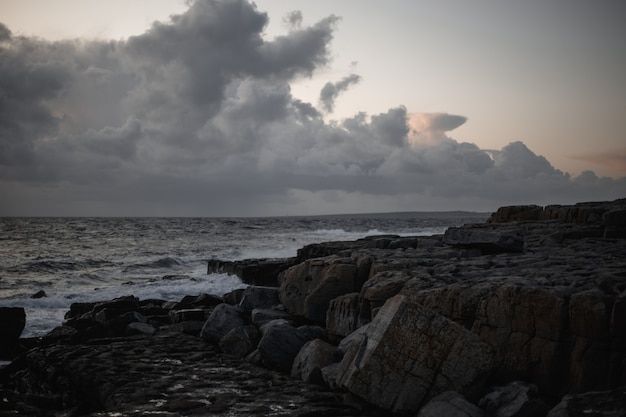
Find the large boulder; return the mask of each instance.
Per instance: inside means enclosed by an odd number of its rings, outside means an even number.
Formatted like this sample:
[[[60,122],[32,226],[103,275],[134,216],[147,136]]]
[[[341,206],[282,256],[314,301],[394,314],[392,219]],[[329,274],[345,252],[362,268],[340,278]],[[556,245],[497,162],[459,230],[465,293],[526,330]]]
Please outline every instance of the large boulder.
[[[206,339],[217,344],[231,329],[246,325],[243,311],[239,306],[234,306],[224,303],[215,307],[207,319],[201,331],[201,336]]]
[[[300,350],[294,360],[291,372],[292,377],[308,382],[322,384],[324,381],[322,374],[322,369],[334,363],[338,362],[338,352],[336,347],[325,341],[320,339],[315,339],[306,343]]]
[[[326,326],[329,333],[335,336],[343,337],[347,336],[353,332],[358,328],[358,323],[360,307],[359,308],[360,302],[359,293],[350,293],[339,297],[338,297],[330,301],[326,319]]]
[[[281,323],[270,326],[262,331],[263,335],[258,345],[258,349],[262,358],[263,364],[268,367],[286,373],[290,373],[294,360],[304,344],[311,340],[325,337],[325,332],[322,328],[311,326],[302,326],[297,328],[285,323]]]
[[[222,351],[238,358],[243,358],[255,350],[260,339],[260,333],[256,326],[249,325],[237,327],[229,331],[219,342],[219,346]]]
[[[467,396],[476,396],[483,388],[484,383],[492,370],[493,360],[493,349],[475,334],[456,323],[418,304],[411,303],[406,296],[398,295],[388,299],[359,341],[353,344],[342,360],[337,384],[380,407],[396,413],[407,413],[416,412],[429,400],[443,392],[453,390]]]
[[[421,408],[417,416],[418,417],[485,417],[486,415],[483,410],[467,400],[464,396],[454,391],[446,391],[429,401],[425,406]]]
[[[311,259],[290,268],[283,273],[279,290],[279,296],[282,303],[288,312],[298,316],[302,316],[319,323],[325,323],[327,311],[331,300],[342,295],[358,291],[362,283],[358,282],[358,269],[354,259],[333,256],[322,258]]]
[[[26,320],[26,316],[24,308],[18,307],[0,307],[0,359],[11,359],[15,354],[15,347],[20,336],[25,326]]]
[[[240,304],[240,307],[247,312],[251,312],[254,308],[261,308],[265,309],[270,308],[280,303],[278,296],[278,291],[276,287],[250,286],[244,290]]]

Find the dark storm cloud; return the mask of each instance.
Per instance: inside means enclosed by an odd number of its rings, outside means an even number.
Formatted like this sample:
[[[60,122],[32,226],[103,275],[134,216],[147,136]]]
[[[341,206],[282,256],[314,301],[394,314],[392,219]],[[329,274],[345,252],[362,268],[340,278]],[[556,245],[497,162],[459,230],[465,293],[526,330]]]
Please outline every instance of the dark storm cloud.
[[[327,123],[317,107],[292,96],[290,83],[299,77],[307,77],[330,63],[330,46],[338,17],[331,16],[304,28],[300,13],[291,14],[288,32],[269,41],[262,37],[269,17],[245,0],[204,0],[191,3],[188,11],[164,23],[155,23],[147,32],[124,41],[67,41],[53,42],[12,35],[7,27],[0,25],[0,185],[3,196],[0,214],[77,215],[215,215],[308,213],[320,210],[341,211],[420,210],[430,199],[446,202],[448,208],[474,208],[454,206],[455,201],[482,201],[482,208],[515,202],[552,203],[559,199],[614,198],[624,191],[624,180],[612,180],[587,174],[573,180],[517,141],[500,150],[487,152],[472,144],[455,141],[446,133],[465,123],[466,117],[441,113],[409,114],[402,105],[376,115],[357,114],[342,121]],[[335,83],[327,83],[319,98],[325,111],[331,110],[335,98],[361,78],[353,74]]]
[[[339,81],[335,83],[327,82],[322,89],[320,93],[320,102],[323,108],[328,112],[332,112],[334,109],[334,104],[336,99],[340,93],[346,91],[352,85],[358,83],[361,79],[360,75],[354,74],[350,74]]]

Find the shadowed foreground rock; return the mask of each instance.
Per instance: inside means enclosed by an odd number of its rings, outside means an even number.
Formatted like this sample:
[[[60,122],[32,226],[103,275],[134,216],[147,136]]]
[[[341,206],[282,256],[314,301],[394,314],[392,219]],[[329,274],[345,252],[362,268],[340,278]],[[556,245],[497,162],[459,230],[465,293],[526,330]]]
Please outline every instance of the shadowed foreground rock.
[[[216,347],[196,337],[166,332],[151,336],[137,336],[130,338],[94,340],[87,344],[75,346],[59,345],[35,350],[12,366],[22,368],[13,377],[13,383],[22,392],[29,392],[28,396],[15,399],[12,409],[22,415],[39,415],[43,410],[30,408],[22,401],[29,400],[45,406],[50,416],[55,409],[68,409],[79,415],[106,416],[133,416],[154,415],[171,416],[194,415],[255,416],[353,416],[358,411],[344,403],[342,395],[321,387],[294,380],[287,375],[255,366],[230,356],[219,353]],[[0,404],[0,416],[5,406]],[[5,398],[10,394],[0,391]]]

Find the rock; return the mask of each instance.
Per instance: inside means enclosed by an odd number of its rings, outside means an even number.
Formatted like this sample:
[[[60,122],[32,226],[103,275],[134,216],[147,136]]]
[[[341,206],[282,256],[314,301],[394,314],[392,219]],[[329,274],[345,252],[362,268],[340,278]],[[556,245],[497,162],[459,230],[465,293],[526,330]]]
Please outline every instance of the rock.
[[[0,307],[0,359],[12,359],[17,353],[17,342],[25,326],[26,320],[26,316],[24,308],[18,307]]]
[[[333,256],[325,258],[311,259],[290,268],[283,273],[279,294],[280,300],[288,312],[297,316],[302,316],[319,323],[325,323],[327,311],[331,300],[339,296],[358,291],[361,285],[357,281],[357,265],[349,258],[343,258]]]
[[[237,289],[230,292],[224,295],[223,298],[224,302],[233,305],[237,305],[241,302],[245,289],[241,288],[242,289]]]
[[[47,297],[47,295],[45,291],[43,290],[39,290],[30,296],[31,299],[38,299]]]
[[[388,300],[360,339],[360,343],[354,343],[342,360],[338,384],[351,392],[384,409],[397,413],[417,412],[427,401],[445,391],[454,390],[464,395],[477,396],[493,367],[493,349],[472,332],[442,316],[417,304],[410,303],[406,296],[398,295]]]
[[[368,328],[370,323],[362,326],[341,340],[338,346],[338,351],[341,356],[344,356],[350,348],[354,343],[360,343]]]
[[[519,206],[510,206],[500,207],[487,221],[491,223],[496,223],[516,221],[521,221],[538,220],[541,218],[543,211],[543,207],[536,205],[521,205]]]
[[[226,273],[236,275],[244,282],[251,285],[268,286],[277,286],[279,274],[294,264],[295,258],[283,258],[279,259],[249,259],[238,261],[209,260],[207,274],[216,273]]]
[[[186,296],[181,299],[180,304],[188,304],[194,307],[206,309],[207,308],[214,307],[224,302],[223,298],[216,295],[203,293],[196,296]]]
[[[549,412],[549,407],[542,399],[538,397],[538,389],[536,385],[526,383],[522,381],[514,381],[504,386],[492,387],[489,393],[480,400],[479,405],[483,409],[491,416],[498,417],[525,417],[544,416]]]
[[[546,417],[577,417],[582,416],[605,417],[622,417],[626,416],[626,387],[621,387],[613,390],[591,392],[579,394],[566,395],[559,404],[548,413]]]
[[[275,287],[249,286],[244,290],[240,304],[240,306],[244,311],[249,312],[257,308],[263,308],[268,309],[280,303],[278,295],[278,289]]]
[[[514,235],[495,232],[491,232],[483,230],[476,230],[460,227],[456,228],[452,227],[446,230],[443,239],[443,243],[449,245],[467,247],[474,247],[482,250],[486,253],[524,252],[524,242],[523,238]]]
[[[217,343],[232,329],[245,325],[244,314],[241,308],[224,303],[215,307],[207,319],[202,329],[201,334],[202,337],[212,342]]]
[[[207,317],[208,310],[198,308],[194,309],[173,310],[169,312],[169,316],[173,324],[180,323],[186,321],[206,321]]]
[[[288,322],[294,322],[294,317],[290,314],[284,311],[273,309],[261,309],[257,308],[252,310],[251,315],[251,319],[253,324],[259,327],[266,323],[274,320],[281,319],[285,320]]]
[[[337,378],[339,374],[340,368],[340,363],[336,362],[321,368],[321,373],[324,384],[331,389],[339,389],[337,382]]]
[[[484,417],[487,415],[480,408],[466,400],[464,396],[454,391],[446,391],[433,398],[421,409],[416,417]]]
[[[326,325],[328,332],[335,336],[344,337],[355,331],[358,327],[360,296],[359,298],[359,293],[351,293],[332,299],[330,302],[326,317]]]
[[[325,333],[322,329],[309,326],[303,326],[296,328],[288,324],[275,324],[266,329],[258,345],[258,349],[263,359],[263,363],[268,367],[286,373],[290,373],[295,358],[304,344],[309,341],[320,337]]]
[[[235,328],[224,335],[219,342],[219,346],[222,351],[223,352],[242,359],[255,350],[260,339],[261,335],[256,326],[249,325]]]
[[[125,336],[131,336],[144,334],[147,335],[153,335],[156,333],[157,329],[153,326],[147,323],[138,322],[134,322],[127,325],[125,332]]]
[[[336,347],[320,339],[314,339],[304,345],[295,357],[291,371],[291,376],[304,381],[323,385],[324,381],[321,369],[339,361],[338,353]]]

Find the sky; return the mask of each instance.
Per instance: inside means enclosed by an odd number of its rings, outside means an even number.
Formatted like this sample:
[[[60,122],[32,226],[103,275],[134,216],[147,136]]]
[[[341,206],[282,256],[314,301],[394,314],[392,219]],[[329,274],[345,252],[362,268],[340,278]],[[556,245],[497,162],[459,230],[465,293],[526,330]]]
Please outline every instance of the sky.
[[[568,204],[626,197],[626,136],[622,125],[626,115],[626,24],[626,3],[615,0],[596,2],[573,0],[509,2],[451,0],[427,1],[323,0],[195,0],[108,0],[0,0],[0,216],[256,216],[442,210],[494,211],[500,206],[516,204]]]

